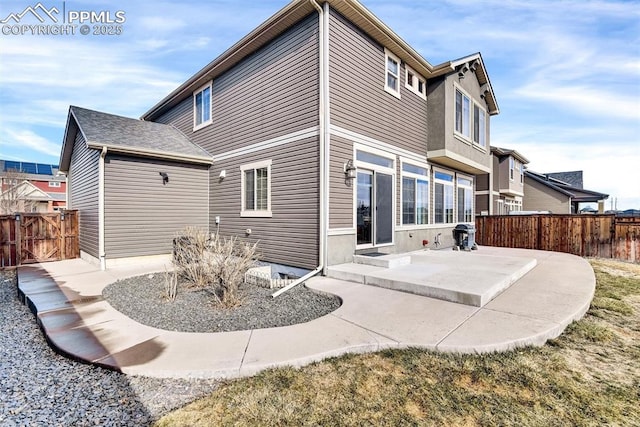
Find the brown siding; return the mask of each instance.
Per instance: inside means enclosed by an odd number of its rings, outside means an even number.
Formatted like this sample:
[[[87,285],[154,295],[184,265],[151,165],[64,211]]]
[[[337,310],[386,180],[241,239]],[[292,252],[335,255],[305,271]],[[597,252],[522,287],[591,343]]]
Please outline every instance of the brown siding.
[[[158,122],[173,124],[193,141],[214,155],[318,125],[319,86],[318,41],[318,20],[315,12],[293,26],[279,37],[213,81],[212,108],[212,124],[193,132],[193,98],[189,97],[173,109],[158,119]]]
[[[69,193],[69,209],[79,210],[79,249],[98,259],[99,255],[98,235],[99,231],[99,151],[87,148],[83,135],[79,131],[76,135],[70,164]]]
[[[195,226],[208,229],[208,167],[203,165],[194,165],[116,155],[107,155],[105,162],[105,249],[107,259],[172,253],[172,240],[177,232],[187,226]],[[159,172],[166,172],[170,180],[165,186]]]
[[[540,183],[529,178],[525,177],[525,186],[523,202],[523,210],[528,211],[549,211],[556,214],[562,214],[571,213],[571,208],[568,196],[554,190]]]
[[[353,186],[356,185],[356,180],[345,181],[344,165],[349,160],[353,160],[353,143],[346,139],[335,136],[331,136],[330,171],[330,181],[329,186],[330,190],[329,205],[329,228],[353,228]]]
[[[260,151],[216,162],[211,170],[210,226],[212,231],[216,230],[215,217],[220,216],[219,230],[222,235],[246,237],[245,230],[251,229],[250,241],[259,241],[259,250],[264,261],[279,263],[313,270],[318,264],[319,204],[319,164],[318,137],[313,137],[267,150]],[[241,166],[247,164],[271,159],[271,188],[272,218],[241,217]],[[220,170],[226,170],[226,178],[219,180]]]
[[[402,67],[400,80],[401,100],[384,91],[385,75],[385,57],[384,48],[367,36],[339,14],[332,10],[330,16],[330,50],[329,54],[330,72],[331,123],[350,130],[397,146],[419,154],[426,153],[427,133],[427,101],[405,88],[404,64]]]
[[[476,191],[485,191],[489,190],[489,174],[485,174],[481,175],[477,175],[475,178],[476,187]]]

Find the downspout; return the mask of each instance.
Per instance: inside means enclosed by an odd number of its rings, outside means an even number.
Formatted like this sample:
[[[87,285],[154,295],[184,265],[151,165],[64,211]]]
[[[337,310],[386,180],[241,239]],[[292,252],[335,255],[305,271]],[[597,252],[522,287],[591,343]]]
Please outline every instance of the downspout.
[[[319,264],[317,268],[271,295],[274,298],[302,283],[321,272],[325,274],[327,256],[328,204],[328,167],[329,135],[329,105],[328,70],[328,3],[324,3],[325,10],[314,0],[309,0],[311,5],[318,11],[319,46],[319,159],[320,176],[319,189],[319,197],[320,201],[319,212],[320,219],[319,224]]]
[[[101,270],[106,270],[105,238],[105,205],[104,201],[105,193],[104,189],[105,181],[105,159],[107,152],[107,147],[103,147],[100,155],[99,164],[99,192],[98,196],[99,210],[99,221],[98,225],[99,239],[99,257]]]

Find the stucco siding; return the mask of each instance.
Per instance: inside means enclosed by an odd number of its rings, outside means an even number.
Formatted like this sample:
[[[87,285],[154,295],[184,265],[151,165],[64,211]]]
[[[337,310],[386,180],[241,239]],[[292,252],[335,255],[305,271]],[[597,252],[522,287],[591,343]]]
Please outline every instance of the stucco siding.
[[[301,140],[275,148],[255,152],[216,162],[211,170],[210,226],[212,231],[216,231],[215,217],[220,217],[219,232],[225,236],[238,236],[253,242],[258,241],[261,258],[265,261],[312,269],[318,265],[319,205],[319,165],[318,136]],[[272,217],[263,218],[241,217],[241,165],[271,160],[271,207]],[[221,170],[225,170],[225,179],[219,180]],[[247,228],[251,230],[251,234],[246,233]]]
[[[176,234],[186,226],[193,226],[208,229],[208,166],[187,164],[117,155],[107,155],[105,162],[105,250],[107,259],[166,254],[172,252],[172,241]],[[160,172],[167,173],[170,182],[164,184]]]
[[[79,249],[96,258],[99,257],[99,163],[100,155],[99,151],[87,148],[85,140],[81,133],[77,132],[73,148],[69,170],[69,209],[79,210]]]
[[[157,122],[173,124],[192,140],[214,156],[235,149],[313,127],[318,125],[319,92],[318,21],[316,14],[311,14],[293,26],[274,40],[214,80],[212,90],[212,124],[193,131],[193,98],[189,97],[159,118]]]
[[[523,199],[523,210],[528,211],[549,211],[556,214],[567,214],[571,213],[571,206],[569,197],[546,186],[532,179],[525,177],[525,186],[524,191],[525,195]]]
[[[403,64],[400,71],[400,99],[385,91],[385,56],[384,47],[375,42],[337,12],[330,10],[330,47],[329,52],[331,112],[331,124],[389,143],[416,153],[425,153],[427,141],[427,101],[405,87],[405,68]]]

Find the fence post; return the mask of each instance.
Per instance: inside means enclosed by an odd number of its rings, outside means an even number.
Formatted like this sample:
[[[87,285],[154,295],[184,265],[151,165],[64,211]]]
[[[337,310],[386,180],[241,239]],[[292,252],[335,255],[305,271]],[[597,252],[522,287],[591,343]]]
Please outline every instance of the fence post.
[[[24,219],[21,214],[20,216],[20,221],[14,221],[15,227],[15,233],[16,255],[16,266],[17,266],[21,265],[22,253],[21,230],[21,223]]]
[[[59,211],[57,217],[57,222],[60,235],[60,259],[65,261],[66,257],[66,238],[65,223],[66,222],[62,221],[62,216],[64,213]]]

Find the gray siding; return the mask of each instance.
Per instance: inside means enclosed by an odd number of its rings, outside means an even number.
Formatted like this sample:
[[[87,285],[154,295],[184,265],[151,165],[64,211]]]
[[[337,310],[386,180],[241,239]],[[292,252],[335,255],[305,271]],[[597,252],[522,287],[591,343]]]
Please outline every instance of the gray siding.
[[[107,155],[105,162],[105,250],[107,259],[172,253],[172,240],[177,232],[187,226],[195,226],[208,229],[208,167],[203,165],[194,165],[116,155]],[[159,172],[167,172],[170,182],[164,186]]]
[[[329,55],[330,73],[331,123],[350,130],[397,146],[419,154],[426,153],[427,135],[427,101],[405,88],[405,67],[402,65],[400,81],[401,100],[384,91],[385,75],[385,57],[384,48],[367,36],[339,14],[332,10],[330,20],[330,51]]]
[[[318,20],[315,12],[293,26],[279,37],[214,80],[212,94],[212,124],[193,132],[193,100],[190,96],[173,109],[158,119],[158,122],[173,124],[193,141],[214,155],[318,125],[319,92],[318,35]]]
[[[219,232],[224,236],[239,236],[253,242],[259,241],[259,250],[264,261],[272,262],[310,269],[315,268],[318,264],[319,206],[319,166],[318,137],[313,137],[267,150],[260,151],[216,162],[211,170],[210,226],[212,231],[216,230],[215,217],[220,216]],[[241,166],[247,164],[271,159],[271,196],[272,218],[241,217]],[[220,170],[226,170],[226,178],[219,180]],[[245,229],[251,229],[251,236],[245,234]]]
[[[569,196],[565,195],[529,178],[525,177],[525,195],[523,199],[523,210],[528,211],[550,211],[556,214],[567,214],[571,213],[571,206]]]
[[[94,257],[99,258],[99,187],[99,161],[100,155],[99,151],[87,148],[85,141],[81,133],[77,132],[73,148],[70,165],[69,192],[69,209],[79,210],[79,240],[80,250],[85,252]]]
[[[329,202],[329,228],[353,228],[353,186],[356,185],[356,180],[345,181],[344,165],[349,160],[353,160],[353,143],[346,139],[331,135],[330,171],[329,184],[330,193]]]
[[[477,79],[473,73],[468,72],[464,79],[458,79],[456,72],[443,78],[432,79],[428,83],[428,148],[429,152],[445,149],[462,157],[489,168],[491,164],[489,156],[490,138],[490,118],[487,111],[486,132],[486,147],[482,149],[470,141],[466,142],[454,136],[455,122],[455,88],[454,81],[478,104],[486,107],[485,101],[480,96],[480,87]]]

